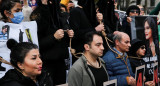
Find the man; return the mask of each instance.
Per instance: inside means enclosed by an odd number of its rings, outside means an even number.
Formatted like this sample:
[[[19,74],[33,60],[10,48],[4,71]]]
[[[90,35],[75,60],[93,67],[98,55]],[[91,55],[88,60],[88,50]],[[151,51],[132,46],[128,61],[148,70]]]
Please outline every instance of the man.
[[[130,43],[130,38],[126,33],[122,32],[118,32],[114,35],[113,39],[115,43],[115,46],[105,54],[103,58],[106,63],[106,67],[110,78],[109,78],[110,80],[115,79],[117,79],[117,82],[118,86],[126,86],[130,85],[132,86],[136,84],[136,80],[133,77],[134,75],[132,71],[130,63],[128,59],[127,53],[125,53],[129,51],[129,47],[131,46]]]
[[[97,33],[95,32],[88,32],[85,36],[84,52],[82,56],[76,61],[72,67],[69,72],[68,79],[68,85],[71,86],[103,86],[103,82],[107,81],[108,79],[108,74],[105,68],[105,64],[103,60],[99,57],[103,55],[103,50],[104,50],[102,37]]]

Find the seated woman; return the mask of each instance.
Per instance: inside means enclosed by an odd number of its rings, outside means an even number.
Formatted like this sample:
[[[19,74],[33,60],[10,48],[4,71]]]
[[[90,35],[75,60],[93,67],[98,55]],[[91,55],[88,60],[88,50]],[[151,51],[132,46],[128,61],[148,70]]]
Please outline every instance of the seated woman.
[[[144,60],[143,59],[145,55],[146,50],[145,46],[145,42],[144,42],[141,40],[137,39],[133,39],[131,42],[131,47],[129,51],[129,58],[133,73],[135,73],[136,69],[136,67],[146,64]],[[154,82],[153,81],[146,81],[145,83],[145,86],[155,86]],[[149,69],[145,69],[145,73],[148,73],[146,71]],[[147,80],[148,78],[146,75],[145,78]]]
[[[133,73],[135,73],[136,69],[136,67],[146,64],[145,63],[143,60],[143,56],[144,58],[146,50],[145,47],[145,43],[142,41],[138,39],[133,39],[131,42],[131,46],[129,51],[129,55],[128,53],[130,62],[132,69]]]
[[[42,71],[42,61],[41,61],[39,52],[38,47],[37,45],[28,42],[24,42],[18,43],[14,40],[13,39],[9,39],[7,42],[7,47],[11,50],[10,57],[10,62],[14,69],[10,69],[0,80],[0,86],[53,86],[52,80],[51,79],[49,75],[46,71]]]

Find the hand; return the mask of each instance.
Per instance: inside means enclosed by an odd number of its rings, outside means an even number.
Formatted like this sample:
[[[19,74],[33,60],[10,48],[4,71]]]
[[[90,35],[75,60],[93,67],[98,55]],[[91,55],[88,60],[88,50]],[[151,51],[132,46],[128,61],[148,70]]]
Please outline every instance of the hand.
[[[136,86],[136,80],[131,76],[129,77],[128,78],[128,85],[135,86]]]
[[[105,31],[104,26],[104,24],[100,24],[94,29],[97,31]]]
[[[131,17],[127,17],[127,21],[129,24],[132,20],[132,18]]]
[[[64,36],[64,31],[61,29],[60,29],[56,31],[54,35],[55,38],[59,40],[63,38]]]
[[[103,17],[102,13],[97,13],[96,16],[99,23],[102,22],[103,18]]]
[[[67,32],[69,37],[72,38],[74,35],[74,31],[72,30],[68,30]]]
[[[145,86],[155,86],[155,83],[152,81],[147,81],[146,83],[145,81]]]
[[[47,5],[47,1],[49,0],[41,0],[42,4]]]

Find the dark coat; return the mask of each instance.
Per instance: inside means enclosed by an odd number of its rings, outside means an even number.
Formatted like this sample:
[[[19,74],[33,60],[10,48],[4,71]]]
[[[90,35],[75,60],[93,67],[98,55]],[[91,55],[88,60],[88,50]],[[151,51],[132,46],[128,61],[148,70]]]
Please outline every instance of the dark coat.
[[[37,86],[35,82],[31,79],[28,77],[26,77],[21,73],[15,69],[12,69],[8,71],[5,75],[5,76],[0,79],[0,86]],[[41,72],[43,73],[39,76],[37,78],[39,86],[53,86],[53,84],[51,78],[47,72],[45,71],[46,72]]]
[[[66,71],[65,58],[66,60],[69,56],[68,47],[69,42],[69,38],[67,34],[65,32],[64,38],[60,39],[62,40],[57,40],[54,36],[55,32],[59,29],[54,22],[51,15],[49,6],[47,5],[40,5],[42,6],[38,6],[33,12],[31,16],[33,16],[31,17],[37,16],[37,18],[31,20],[36,20],[38,27],[38,39],[39,43],[40,53],[41,54],[44,65],[43,67],[45,67],[51,73],[53,80],[55,83],[56,84],[62,84],[66,82]]]

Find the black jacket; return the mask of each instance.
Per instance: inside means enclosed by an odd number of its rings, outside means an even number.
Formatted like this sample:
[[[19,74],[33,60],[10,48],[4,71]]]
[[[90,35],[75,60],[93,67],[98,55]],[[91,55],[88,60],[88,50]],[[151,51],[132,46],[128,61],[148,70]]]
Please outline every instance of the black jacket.
[[[0,79],[0,86],[37,86],[35,82],[28,77],[26,77],[21,73],[15,69],[12,69],[8,71],[5,75],[5,76]],[[37,78],[39,86],[53,86],[52,80],[51,79],[49,75],[49,73],[43,71],[41,75],[37,76]]]

